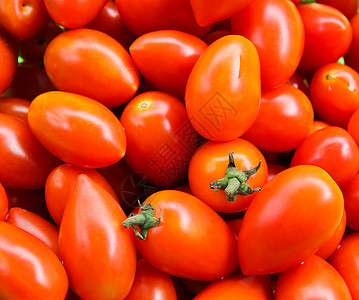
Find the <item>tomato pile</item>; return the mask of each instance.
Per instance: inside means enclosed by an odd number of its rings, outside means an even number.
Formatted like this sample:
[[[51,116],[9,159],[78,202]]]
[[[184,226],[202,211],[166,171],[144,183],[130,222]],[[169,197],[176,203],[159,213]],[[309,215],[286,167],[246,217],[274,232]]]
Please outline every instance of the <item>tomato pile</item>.
[[[0,0],[0,300],[20,300],[203,299],[284,299],[359,299],[359,0],[225,0]]]

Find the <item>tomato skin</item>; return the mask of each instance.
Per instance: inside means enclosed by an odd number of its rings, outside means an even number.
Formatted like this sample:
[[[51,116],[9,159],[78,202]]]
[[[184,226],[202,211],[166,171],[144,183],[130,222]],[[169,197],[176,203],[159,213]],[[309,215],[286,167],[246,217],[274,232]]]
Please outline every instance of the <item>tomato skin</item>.
[[[17,207],[12,207],[8,212],[7,216],[5,221],[19,228],[24,230],[32,235],[36,237],[49,247],[59,258],[58,241],[58,229],[55,225],[51,224],[48,220],[30,211]]]
[[[334,7],[340,11],[350,20],[357,12],[359,8],[359,2],[356,0],[349,0],[345,1],[337,0],[318,0],[315,2],[328,5]]]
[[[122,125],[115,115],[105,106],[95,100],[76,94],[57,91],[53,91],[41,94],[34,99],[29,107],[28,118],[29,124],[32,131],[36,137],[47,149],[57,157],[69,164],[80,167],[93,168],[105,167],[114,163],[122,159],[126,151],[126,136]]]
[[[54,168],[62,162],[48,152],[37,140],[26,123],[11,115],[0,113],[0,133],[1,139],[0,150],[0,181],[4,187],[22,189],[38,189],[44,187],[46,178],[53,168]]]
[[[185,176],[187,172],[190,157],[197,147],[197,135],[189,122],[184,103],[179,99],[167,93],[156,91],[150,91],[138,95],[132,99],[126,106],[121,115],[120,121],[124,126],[127,138],[127,149],[125,157],[125,161],[133,171],[150,183],[160,187],[171,187],[178,183]]]
[[[302,263],[290,269],[279,274],[274,299],[279,300],[291,299],[295,300],[304,299],[344,299],[351,300],[352,298],[349,290],[341,275],[325,260],[315,255],[309,257]]]
[[[268,182],[271,179],[280,172],[288,168],[287,167],[287,166],[282,165],[278,164],[270,163],[268,165]]]
[[[58,90],[76,93],[95,99],[110,108],[117,107],[125,103],[134,96],[139,86],[139,74],[129,54],[120,43],[108,35],[97,30],[85,28],[64,31],[51,41],[46,49],[44,58],[45,70],[51,81]]]
[[[206,287],[198,294],[193,298],[194,300],[217,299],[222,299],[233,300],[238,299],[249,300],[253,299],[262,300],[269,300],[273,298],[273,293],[271,287],[270,277],[268,275],[256,276],[231,275],[225,278],[211,283]]]
[[[310,134],[316,131],[326,127],[330,126],[329,124],[323,121],[319,120],[314,120],[309,133]]]
[[[347,217],[347,227],[352,229],[356,231],[359,231],[359,221],[357,215],[358,217],[359,209],[359,173],[354,176],[354,177],[341,187],[342,192],[343,192],[345,208]]]
[[[70,285],[82,299],[123,299],[129,292],[134,280],[136,268],[136,251],[134,242],[130,231],[124,228],[120,223],[127,218],[114,198],[85,174],[79,176],[69,196],[62,220],[59,232],[59,251],[65,268],[69,276]]]
[[[333,235],[341,220],[344,208],[343,196],[338,186],[330,176],[322,169],[316,166],[307,165],[289,168],[279,173],[267,183],[252,201],[244,216],[238,237],[238,254],[241,270],[246,275],[271,274],[281,272],[298,264],[314,253]]]
[[[285,0],[253,0],[250,4],[243,9],[237,14],[232,17],[232,33],[241,35],[249,39],[257,48],[260,60],[261,74],[261,81],[262,85],[268,88],[275,88],[289,80],[296,70],[299,64],[304,48],[304,27],[299,13],[296,7],[291,1]]]
[[[291,85],[299,89],[303,92],[309,97],[310,78],[309,78],[303,74],[298,72],[295,72],[292,76],[286,83]]]
[[[258,54],[256,49],[252,43],[247,39],[238,35],[229,35],[221,38],[212,43],[203,53],[197,61],[192,70],[188,79],[186,88],[185,97],[186,107],[189,118],[193,126],[198,133],[207,139],[217,141],[228,141],[240,137],[253,123],[259,111],[260,95],[260,70]]]
[[[19,0],[0,0],[0,25],[6,29],[12,35],[17,38],[22,39],[26,39],[31,38],[38,34],[46,25],[49,20],[49,16],[45,7],[43,0],[31,0],[27,1]]]
[[[297,69],[302,72],[313,72],[323,65],[336,62],[341,57],[345,54],[349,47],[352,40],[352,30],[348,19],[340,11],[333,7],[324,4],[314,3],[304,3],[297,6],[303,22],[305,31],[305,44],[302,58]]]
[[[51,249],[38,239],[30,234],[15,226],[4,221],[0,221],[0,250],[2,261],[1,267],[2,277],[0,285],[0,295],[1,299],[17,300],[38,299],[49,299],[60,300],[65,299],[68,288],[68,278],[66,272],[58,258]],[[21,276],[18,275],[21,269]]]
[[[14,116],[27,123],[27,117],[28,109],[30,105],[31,101],[22,98],[14,97],[1,97],[0,100],[0,113],[8,114]]]
[[[142,256],[153,266],[166,273],[183,278],[204,281],[210,281],[218,279],[231,273],[238,267],[238,263],[236,253],[236,237],[233,231],[219,215],[203,202],[194,196],[187,193],[175,190],[163,190],[153,194],[146,199],[146,203],[152,204],[155,209],[155,217],[158,218],[162,210],[161,222],[158,225],[150,229],[146,240],[140,240],[136,237],[135,239],[136,245]],[[207,264],[210,260],[211,264]]]
[[[347,126],[347,130],[353,138],[359,147],[359,109],[357,109],[352,115],[350,118]]]
[[[1,183],[0,184],[0,219],[1,221],[4,220],[8,212],[9,204],[9,203],[6,191]]]
[[[45,5],[48,12],[51,17],[54,21],[60,25],[66,28],[78,28],[84,26],[95,18],[106,4],[109,0],[48,0],[44,0]]]
[[[357,145],[349,133],[343,128],[335,126],[328,126],[309,135],[298,147],[295,151],[289,166],[306,165],[315,165],[320,167],[327,171],[340,187],[347,182],[358,172],[359,166],[359,150]]]
[[[357,55],[357,54],[359,50],[359,13],[356,13],[350,20],[350,22],[352,30],[353,35],[351,43],[347,52],[345,53],[344,58],[346,64],[354,69],[358,72],[359,72],[359,59]]]
[[[262,88],[260,107],[258,115],[252,126],[243,134],[243,138],[251,142],[259,148],[266,151],[275,152],[285,152],[296,149],[308,134],[314,119],[314,111],[310,100],[302,91],[288,84],[284,84],[275,89],[270,89]]]
[[[255,174],[249,177],[247,183],[252,189],[263,186],[266,182],[268,173],[266,160],[258,149],[251,143],[243,139],[239,138],[235,140],[227,142],[217,142],[209,141],[201,145],[192,156],[189,164],[188,177],[189,184],[193,194],[215,210],[219,212],[237,212],[245,210],[258,192],[246,196],[238,195],[235,201],[227,201],[225,192],[220,190],[216,191],[210,188],[210,183],[224,177],[228,164],[228,158],[229,152],[233,151],[234,161],[238,170],[247,170],[255,168],[261,160],[261,166]]]
[[[48,176],[46,180],[45,187],[45,195],[46,205],[52,218],[58,226],[60,225],[64,210],[65,209],[68,197],[75,183],[77,177],[82,174],[85,174],[101,186],[116,199],[118,199],[112,187],[107,181],[98,171],[91,169],[80,168],[66,164],[62,164],[52,170]]]
[[[161,91],[169,93],[179,98],[183,98],[184,96],[186,85],[189,75],[194,65],[199,57],[207,47],[207,44],[199,38],[188,33],[174,30],[162,30],[144,34],[135,40],[130,47],[129,51],[138,69],[153,86]]]

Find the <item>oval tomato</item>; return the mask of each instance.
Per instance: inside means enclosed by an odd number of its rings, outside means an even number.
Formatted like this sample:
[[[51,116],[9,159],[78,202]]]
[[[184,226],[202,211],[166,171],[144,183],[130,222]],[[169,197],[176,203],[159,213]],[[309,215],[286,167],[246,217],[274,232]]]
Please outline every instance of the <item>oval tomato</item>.
[[[358,13],[354,15],[350,21],[351,26],[353,35],[351,43],[347,52],[345,53],[344,58],[346,64],[354,69],[358,72],[359,72],[359,59],[357,54],[359,50],[359,13]]]
[[[291,85],[299,89],[303,92],[309,97],[310,78],[301,73],[297,72],[295,72],[292,76],[286,83]]]
[[[329,124],[323,121],[319,120],[314,120],[309,133],[310,134],[316,131],[326,127],[330,126]]]
[[[357,173],[354,177],[341,187],[342,192],[343,192],[344,199],[344,203],[347,217],[347,227],[356,231],[359,231],[359,221],[358,217],[359,213],[359,173]]]
[[[258,54],[256,49],[252,43],[247,39],[238,35],[229,35],[221,38],[212,43],[203,53],[194,66],[188,79],[185,95],[186,108],[190,121],[197,132],[207,139],[218,141],[225,141],[232,140],[241,136],[254,122],[259,110],[260,96],[260,70]]]
[[[352,115],[350,118],[348,123],[347,130],[356,142],[359,147],[359,109],[357,109]]]
[[[45,51],[44,62],[46,72],[53,84],[61,91],[71,92],[92,98],[111,108],[117,107],[127,102],[136,92],[139,86],[139,74],[129,54],[120,43],[108,35],[100,31],[86,28],[82,28],[63,32],[55,37],[49,44]]]
[[[316,166],[307,165],[289,168],[279,173],[270,180],[254,198],[244,216],[238,237],[238,255],[241,269],[244,275],[270,274],[284,271],[300,263],[314,253],[333,235],[339,224],[343,214],[344,206],[343,196],[337,184],[324,170]]]
[[[114,114],[104,105],[92,99],[76,94],[57,91],[52,91],[40,95],[33,100],[29,108],[28,117],[29,124],[32,131],[39,141],[52,153],[68,164],[80,167],[95,168],[104,167],[117,162],[125,155],[126,147],[126,138],[123,126]]]
[[[344,1],[340,0],[316,0],[317,3],[325,4],[334,7],[340,11],[350,20],[357,12],[359,8],[359,2],[356,0],[348,0]]]
[[[28,111],[31,101],[22,98],[14,97],[1,97],[0,100],[0,113],[2,113],[14,116],[27,123],[28,119],[27,117]]]
[[[261,81],[262,85],[268,88],[275,88],[289,80],[296,70],[299,64],[304,48],[304,27],[300,16],[296,7],[291,1],[285,0],[253,0],[250,4],[243,9],[237,14],[232,17],[232,33],[241,35],[249,39],[257,48],[260,60],[261,76]]]

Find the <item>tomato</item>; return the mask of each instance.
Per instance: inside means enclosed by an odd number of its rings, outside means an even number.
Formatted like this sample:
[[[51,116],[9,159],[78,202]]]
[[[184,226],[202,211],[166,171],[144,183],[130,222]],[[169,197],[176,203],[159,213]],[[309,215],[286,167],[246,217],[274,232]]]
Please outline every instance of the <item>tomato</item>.
[[[85,28],[66,31],[54,38],[47,47],[44,58],[45,70],[51,81],[59,90],[80,94],[94,99],[111,108],[117,107],[127,102],[136,92],[139,86],[139,74],[129,54],[121,44],[105,33],[96,30]]]
[[[180,181],[186,175],[190,158],[197,146],[197,135],[189,122],[184,103],[177,98],[169,94],[157,91],[141,93],[133,98],[126,106],[121,116],[120,121],[123,125],[125,129],[127,140],[127,148],[125,160],[129,167],[133,170],[141,177],[150,183],[160,187],[172,187]]]
[[[357,109],[352,115],[349,120],[348,124],[347,129],[351,136],[353,137],[359,147],[359,109]]]
[[[120,223],[126,219],[126,216],[114,198],[103,188],[86,175],[79,175],[69,196],[63,216],[59,232],[59,245],[60,257],[69,276],[70,285],[82,299],[122,299],[126,297],[130,290],[134,280],[136,268],[136,251],[134,241],[130,231],[124,228]]]
[[[359,251],[359,233],[353,233],[344,237],[340,244],[334,253],[330,256],[328,260],[331,265],[338,271],[346,283],[351,293],[353,299],[358,299],[359,295],[359,288],[358,284],[359,276],[359,257],[358,259]]]
[[[345,53],[344,58],[346,64],[354,69],[358,72],[359,72],[359,60],[357,54],[359,50],[359,13],[358,13],[354,15],[350,21],[351,26],[353,35],[351,43],[347,52]]]
[[[37,238],[13,225],[0,220],[0,255],[2,263],[1,271],[0,294],[1,299],[22,300],[44,299],[63,300],[67,294],[68,286],[68,277],[60,261],[51,249]]]
[[[333,235],[339,224],[343,214],[344,206],[343,196],[337,184],[324,170],[316,166],[306,165],[289,168],[279,173],[264,185],[261,192],[253,199],[244,216],[238,237],[238,254],[240,266],[243,274],[250,275],[271,274],[281,272],[297,265],[314,253]]]
[[[288,84],[284,84],[275,89],[262,88],[260,107],[258,115],[252,126],[243,134],[243,138],[248,140],[261,149],[272,152],[285,152],[296,149],[308,134],[312,125],[314,118],[314,112],[311,102],[303,92],[296,88]]]
[[[140,213],[132,215],[122,224],[126,227],[140,227],[135,240],[137,248],[141,254],[151,265],[165,273],[183,278],[204,281],[215,280],[232,273],[238,266],[236,251],[236,237],[233,231],[219,215],[203,202],[194,196],[187,193],[175,190],[163,190],[150,195],[141,207]]]
[[[60,225],[64,210],[70,193],[75,183],[77,177],[82,174],[85,174],[101,186],[116,199],[118,199],[112,187],[107,181],[98,171],[91,169],[80,168],[66,164],[62,164],[57,167],[53,169],[46,179],[45,188],[45,195],[46,205],[52,218],[57,225]]]
[[[0,74],[0,94],[2,94],[11,84],[15,77],[15,74],[17,70],[17,54],[18,50],[17,48],[15,39],[9,34],[4,30],[0,27],[0,63],[2,67]]]
[[[176,291],[170,275],[167,274],[158,270],[151,265],[144,259],[140,259],[137,263],[135,279],[130,292],[125,298],[125,300],[135,300],[147,298],[148,299],[155,299],[157,298],[169,300],[177,300]]]
[[[238,299],[249,300],[253,299],[262,300],[269,300],[273,298],[273,293],[271,287],[270,277],[267,275],[257,276],[253,276],[233,275],[217,281],[211,283],[200,292],[197,296],[192,299],[196,300],[215,299],[220,299],[233,300]]]
[[[310,98],[316,113],[320,119],[332,125],[340,126],[346,128],[350,117],[359,106],[359,73],[353,69],[346,65],[335,63],[331,63],[320,67],[313,75],[310,86]]]
[[[240,11],[253,1],[251,0],[229,1],[224,2],[197,0],[190,0],[190,2],[195,18],[197,22],[200,26],[205,26],[213,24],[216,22],[223,20],[232,16],[236,13]]]
[[[358,218],[359,210],[359,173],[355,175],[354,176],[354,177],[341,187],[342,192],[343,192],[345,208],[347,217],[347,227],[352,229],[356,231],[359,231],[359,222]]]
[[[114,0],[120,14],[123,18],[125,24],[132,33],[137,37],[146,33],[161,30],[177,30],[187,32],[197,36],[202,37],[210,30],[211,26],[207,26],[203,27],[197,24],[189,1],[177,0]]]
[[[291,85],[299,89],[303,92],[309,97],[310,78],[301,73],[297,72],[295,72],[292,76],[286,83]]]
[[[302,72],[313,72],[321,66],[326,64],[335,62],[347,52],[352,40],[352,31],[351,26],[347,18],[340,11],[333,7],[324,4],[314,3],[304,3],[297,6],[303,22],[305,31],[305,43],[303,55],[297,69]]]
[[[290,166],[303,165],[315,165],[324,169],[337,183],[340,186],[349,181],[359,170],[359,150],[357,145],[349,133],[343,128],[335,126],[328,126],[309,135],[298,147],[295,151],[291,161]]]
[[[209,141],[201,145],[196,151],[191,158],[188,173],[188,181],[193,194],[215,210],[221,212],[237,212],[245,210],[258,192],[256,190],[264,185],[267,180],[267,165],[265,159],[260,151],[252,143],[240,138],[229,142],[217,142]],[[237,182],[242,188],[248,188],[252,190],[239,192],[239,186],[231,195],[229,199],[226,193],[232,187],[223,187],[224,191],[218,190],[220,187],[213,188],[211,184],[225,177],[229,164],[229,152],[233,152],[234,163],[239,172],[238,176],[243,176],[245,171],[256,169],[260,163],[260,168],[245,180],[238,180]]]
[[[52,19],[58,24],[64,27],[69,28],[78,28],[84,26],[95,18],[106,4],[109,0],[48,0],[44,0],[45,5]]]
[[[194,65],[199,57],[207,47],[207,44],[199,38],[188,33],[174,30],[160,30],[142,35],[133,42],[129,50],[132,57],[138,69],[151,84],[156,88],[162,91],[170,93],[179,98],[183,98],[187,81],[190,73]]]
[[[356,0],[348,0],[344,1],[340,0],[318,0],[315,2],[328,5],[336,8],[340,11],[350,20],[357,12],[359,8],[359,2]]]
[[[14,116],[27,123],[27,119],[28,109],[30,105],[31,101],[22,98],[14,97],[0,97],[0,113],[8,114]]]
[[[296,7],[291,1],[285,0],[253,0],[250,4],[243,9],[237,14],[232,17],[232,33],[241,35],[249,39],[257,48],[260,60],[261,76],[261,81],[262,85],[268,88],[275,88],[289,80],[296,70],[299,64],[304,48],[304,27],[300,16]]]
[[[259,110],[260,96],[260,70],[258,54],[256,49],[252,43],[247,39],[238,35],[229,35],[221,38],[212,43],[203,53],[194,66],[189,76],[186,88],[185,97],[186,107],[189,118],[193,126],[198,133],[207,139],[218,141],[228,141],[240,137],[254,122]]]
[[[8,212],[9,204],[9,203],[6,191],[1,183],[0,184],[0,220],[4,220]]]
[[[273,298],[277,300],[298,299],[344,299],[351,300],[352,298],[349,290],[341,275],[325,260],[313,254],[302,263],[290,269],[279,274],[275,292],[275,297]]]
[[[6,29],[12,35],[18,38],[22,39],[26,39],[31,38],[38,34],[46,25],[49,20],[49,16],[45,7],[43,0],[0,0],[0,25]]]
[[[89,28],[98,30],[103,32],[107,34],[115,39],[124,47],[128,49],[131,44],[135,39],[135,38],[125,25],[122,17],[119,13],[116,4],[111,0],[106,4],[98,15],[92,21],[85,25],[85,28]]]
[[[232,219],[228,221],[227,222],[227,223],[232,229],[237,236],[238,236],[238,234],[240,229],[241,223],[242,225],[243,218],[234,218],[236,219]]]
[[[36,137],[47,149],[57,157],[69,164],[80,167],[95,168],[104,167],[117,162],[124,156],[126,149],[126,136],[122,125],[115,115],[104,105],[92,99],[76,94],[57,91],[53,91],[41,94],[34,99],[29,107],[28,118],[29,124],[32,131]]]
[[[311,127],[309,134],[310,134],[316,131],[326,127],[330,126],[329,124],[323,121],[319,120],[314,120]]]
[[[36,237],[49,247],[57,256],[59,256],[58,245],[58,228],[47,220],[40,216],[30,211],[17,207],[12,207],[9,211],[6,217],[6,222],[11,224],[27,232]]]
[[[35,137],[26,123],[11,115],[0,113],[0,173],[0,181],[5,187],[21,189],[36,189],[44,187],[46,178],[53,168],[54,168],[62,162],[48,152],[39,142]]]

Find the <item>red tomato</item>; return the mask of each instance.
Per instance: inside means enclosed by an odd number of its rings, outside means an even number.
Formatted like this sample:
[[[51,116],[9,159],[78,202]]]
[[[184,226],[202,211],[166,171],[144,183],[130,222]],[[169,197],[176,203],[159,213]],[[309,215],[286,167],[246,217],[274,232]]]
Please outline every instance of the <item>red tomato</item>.
[[[115,192],[111,186],[107,181],[98,171],[90,169],[80,168],[66,164],[62,164],[55,168],[54,168],[48,176],[45,185],[45,195],[46,205],[51,216],[54,221],[57,225],[60,225],[64,210],[70,193],[75,183],[76,179],[79,175],[84,174],[88,176],[98,184],[101,186],[117,200]]]
[[[46,179],[51,170],[60,164],[61,162],[46,150],[35,137],[26,123],[11,115],[0,113],[0,182],[6,187],[20,189],[38,189],[44,187]]]
[[[341,275],[325,260],[315,255],[308,258],[302,263],[286,271],[279,274],[275,292],[274,300],[301,299],[332,299],[351,300],[352,298],[349,290]]]
[[[348,124],[347,129],[351,136],[353,137],[359,147],[359,109],[357,109],[352,115],[349,120]]]
[[[353,299],[358,299],[359,295],[359,287],[358,283],[359,279],[359,233],[353,233],[344,237],[336,251],[331,255],[328,261],[340,274],[346,283],[351,293]]]
[[[0,62],[1,66],[0,77],[0,94],[2,94],[11,84],[15,78],[15,74],[17,70],[17,48],[15,39],[9,34],[4,30],[0,27]],[[1,8],[1,2],[0,5]]]
[[[66,31],[56,37],[51,41],[46,50],[44,59],[45,69],[52,83],[60,90],[80,94],[94,99],[111,108],[117,107],[127,102],[136,92],[139,86],[139,74],[129,54],[121,44],[105,33],[96,30],[85,28]]]
[[[359,72],[359,58],[357,54],[359,50],[359,13],[358,13],[354,15],[350,21],[353,37],[352,36],[352,41],[349,48],[347,52],[345,53],[344,58],[346,64],[354,69],[358,72]]]
[[[95,168],[104,167],[117,162],[124,156],[126,149],[126,138],[122,124],[112,112],[107,107],[92,99],[76,94],[57,91],[52,91],[40,95],[33,100],[29,108],[28,117],[29,124],[32,131],[39,141],[52,153],[65,162],[78,167]]]
[[[291,85],[299,89],[303,92],[309,97],[310,78],[309,78],[303,74],[298,72],[295,72],[292,76],[286,83]]]
[[[316,131],[326,127],[330,126],[329,124],[323,121],[319,120],[314,120],[311,127],[309,134],[310,134]]]
[[[359,221],[358,217],[359,213],[359,173],[354,176],[354,177],[341,187],[342,192],[343,192],[345,208],[347,217],[347,224],[348,228],[350,228],[356,231],[359,231]]]
[[[221,212],[238,212],[246,209],[256,194],[255,189],[260,188],[267,182],[267,165],[265,159],[260,151],[251,143],[241,138],[228,142],[215,142],[209,141],[201,145],[196,151],[191,158],[188,173],[188,180],[193,194],[215,210]],[[210,187],[212,183],[222,178],[226,175],[226,171],[229,164],[229,153],[233,151],[234,163],[237,169],[241,171],[246,171],[257,167],[261,161],[260,167],[255,174],[251,175],[246,182],[242,178],[241,187],[250,187],[254,193],[245,192],[244,195],[233,192],[234,200],[228,201],[225,191],[219,190],[217,191]]]
[[[253,276],[233,275],[223,279],[213,282],[203,289],[193,300],[221,299],[232,300],[238,299],[245,300],[249,300],[253,299],[260,300],[269,300],[273,298],[273,293],[271,288],[271,284],[270,277],[265,275],[261,276]]]
[[[346,128],[350,117],[359,106],[359,74],[353,69],[346,65],[335,63],[331,63],[320,67],[313,75],[310,85],[310,96],[315,112],[320,119],[332,125],[340,126]]]
[[[178,300],[177,299],[176,291],[170,275],[158,270],[151,265],[144,259],[139,259],[137,263],[135,279],[130,292],[125,298],[125,300],[152,299]]]
[[[43,0],[29,0],[25,1],[21,0],[0,0],[0,25],[6,29],[10,33],[14,36],[20,39],[26,39],[31,38],[38,34],[46,25],[49,20],[49,16],[45,7]]]
[[[174,30],[160,30],[142,35],[133,42],[129,50],[132,57],[138,69],[149,82],[156,88],[162,91],[170,93],[179,98],[183,98],[187,81],[190,73],[194,65],[200,56],[207,47],[206,43],[197,37],[188,33]]]
[[[335,126],[328,126],[309,135],[296,149],[291,161],[290,166],[305,165],[315,165],[324,169],[337,183],[340,186],[349,181],[359,170],[359,150],[357,145],[349,133],[343,128]]]
[[[140,226],[140,238],[134,237],[137,247],[143,257],[152,265],[163,272],[183,278],[204,281],[209,281],[219,279],[232,273],[238,266],[236,251],[236,237],[233,231],[219,215],[203,202],[194,196],[187,193],[175,190],[164,190],[155,193],[148,197],[142,207],[140,213],[128,218],[122,225],[129,227],[141,223],[136,221],[144,220]],[[150,223],[155,227],[149,228]]]
[[[197,36],[202,37],[210,30],[211,26],[207,26],[203,27],[197,24],[189,0],[128,0],[115,0],[115,3],[123,19],[125,24],[132,33],[137,37],[146,33],[161,30],[177,30],[187,32]]]
[[[305,30],[305,42],[304,51],[298,69],[303,72],[313,72],[321,66],[326,64],[335,62],[346,53],[350,45],[352,38],[352,30],[349,21],[340,11],[333,7],[324,4],[314,3],[304,3],[297,6],[303,22]]]
[[[296,70],[300,61],[304,47],[304,27],[300,16],[296,7],[291,1],[285,0],[253,0],[250,4],[243,9],[237,14],[232,17],[232,33],[241,35],[249,39],[257,48],[260,60],[261,74],[261,81],[262,85],[268,88],[275,88],[289,80]]]
[[[78,28],[84,26],[95,18],[106,4],[109,0],[44,0],[47,9],[52,19],[58,24],[64,27],[69,28]]]
[[[58,243],[58,228],[47,220],[40,216],[30,211],[17,207],[12,207],[9,211],[6,217],[6,222],[11,224],[27,232],[36,237],[49,247],[59,258]]]
[[[141,177],[150,183],[162,187],[171,187],[178,183],[187,173],[189,160],[197,146],[197,135],[189,122],[184,103],[177,98],[169,94],[162,92],[155,91],[153,92],[146,92],[138,95],[129,102],[122,113],[120,120],[125,129],[127,140],[127,148],[125,160],[129,167],[133,170]]]
[[[8,199],[7,194],[2,184],[0,182],[0,219],[1,221],[4,220],[8,212],[9,204],[9,203]]]
[[[330,6],[334,7],[341,11],[349,20],[356,14],[359,8],[359,2],[356,0],[344,0],[346,1],[340,0],[316,0],[317,3],[326,4]]]
[[[67,293],[68,287],[68,280],[66,272],[58,258],[51,249],[37,238],[13,225],[0,220],[0,255],[2,259],[2,272],[0,286],[0,299],[23,300],[43,299],[64,300]]]
[[[136,251],[134,241],[130,231],[124,228],[120,223],[126,219],[126,216],[114,198],[103,188],[86,175],[79,175],[69,196],[62,220],[59,233],[59,245],[60,255],[66,270],[69,275],[70,285],[82,299],[123,299],[129,293],[134,280],[136,268]]]
[[[14,97],[1,97],[0,100],[0,113],[2,113],[14,116],[27,123],[28,119],[27,120],[28,109],[30,105],[31,101],[22,98]]]
[[[258,115],[252,126],[243,134],[243,138],[251,142],[259,148],[266,151],[275,152],[285,152],[296,149],[309,133],[314,119],[314,112],[311,102],[303,92],[296,88],[288,84],[284,84],[275,89],[262,88],[260,107]]]
[[[344,202],[340,189],[333,179],[322,169],[316,166],[307,165],[289,168],[279,173],[267,183],[252,201],[244,216],[238,237],[238,254],[241,271],[246,275],[272,274],[284,271],[300,263],[314,253],[333,235],[339,224],[343,214]]]
[[[256,49],[252,43],[247,39],[238,35],[229,35],[221,38],[212,43],[203,53],[196,63],[191,72],[187,83],[185,97],[187,113],[192,124],[196,131],[207,139],[218,141],[228,141],[240,137],[253,123],[259,111],[260,93],[260,70],[258,54]]]

